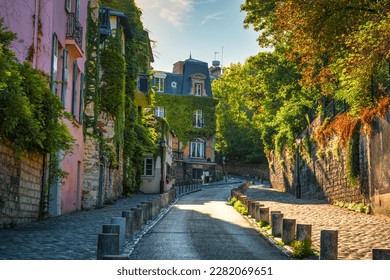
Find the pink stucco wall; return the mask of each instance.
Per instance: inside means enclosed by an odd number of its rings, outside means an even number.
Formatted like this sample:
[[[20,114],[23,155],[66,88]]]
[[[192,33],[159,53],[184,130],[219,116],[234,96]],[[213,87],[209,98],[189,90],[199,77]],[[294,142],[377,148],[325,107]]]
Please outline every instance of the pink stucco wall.
[[[53,34],[56,33],[58,38],[59,43],[58,72],[56,80],[62,80],[62,49],[69,46],[66,45],[66,33],[67,13],[65,9],[65,0],[0,0],[0,15],[4,20],[4,25],[8,26],[10,30],[17,34],[17,39],[12,43],[12,47],[19,61],[22,62],[29,60],[34,67],[42,70],[49,75],[51,71],[52,43]],[[73,61],[77,60],[78,70],[77,97],[77,106],[75,120],[71,121],[66,120],[65,122],[76,141],[72,155],[67,155],[62,162],[63,170],[69,174],[63,181],[61,188],[61,196],[57,199],[61,199],[61,209],[58,209],[58,214],[78,210],[81,206],[82,182],[84,146],[83,127],[78,121],[79,112],[80,74],[84,73],[85,53],[85,38],[87,11],[88,0],[79,0],[79,20],[83,28],[83,47],[81,56],[76,57],[74,52],[69,51],[69,58],[68,63],[69,67],[68,80],[65,109],[71,111],[72,96]],[[58,95],[61,95],[61,85],[58,85]],[[72,0],[72,11],[74,8],[75,0]],[[34,55],[31,57],[32,50],[34,50]]]

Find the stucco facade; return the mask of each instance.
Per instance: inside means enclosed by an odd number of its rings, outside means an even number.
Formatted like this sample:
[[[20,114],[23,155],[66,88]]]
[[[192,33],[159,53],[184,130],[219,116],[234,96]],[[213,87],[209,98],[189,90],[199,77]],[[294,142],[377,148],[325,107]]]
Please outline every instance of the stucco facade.
[[[1,0],[0,5],[0,15],[4,20],[4,25],[17,34],[17,39],[13,41],[12,48],[20,62],[29,61],[34,68],[44,71],[51,79],[53,93],[58,95],[63,102],[66,111],[73,116],[71,120],[64,120],[75,140],[74,148],[72,153],[64,156],[61,162],[62,170],[68,174],[63,180],[56,185],[50,187],[49,193],[50,199],[48,209],[49,215],[54,216],[64,213],[79,210],[81,206],[84,142],[82,122],[83,100],[83,83],[85,56],[85,35],[88,0]]]

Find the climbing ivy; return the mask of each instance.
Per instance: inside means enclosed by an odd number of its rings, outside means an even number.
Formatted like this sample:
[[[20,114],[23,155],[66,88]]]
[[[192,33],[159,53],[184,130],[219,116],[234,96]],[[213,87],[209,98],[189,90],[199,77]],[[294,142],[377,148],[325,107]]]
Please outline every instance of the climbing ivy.
[[[124,117],[123,138],[123,156],[124,160],[123,173],[123,184],[124,194],[135,192],[139,190],[142,171],[144,153],[151,151],[155,148],[155,143],[152,136],[152,132],[148,127],[147,121],[138,109],[135,103],[135,93],[137,90],[138,75],[141,73],[146,75],[149,71],[150,44],[148,34],[144,30],[143,25],[140,19],[142,13],[133,0],[108,0],[104,1],[99,1],[102,5],[125,12],[127,23],[122,27],[125,34],[125,75]],[[153,100],[153,91],[150,91],[147,96],[149,101]]]
[[[166,107],[166,118],[172,129],[183,144],[187,143],[192,139],[200,137],[205,137],[207,138],[215,134],[216,127],[215,108],[218,102],[216,99],[208,97],[188,96],[182,96],[166,94],[156,94],[155,99],[156,106]],[[193,122],[193,115],[195,110],[202,110],[203,116],[204,126],[201,128],[194,127]]]
[[[53,154],[61,150],[65,153],[71,151],[74,140],[70,134],[66,126],[61,120],[66,116],[61,102],[57,95],[53,94],[48,87],[48,77],[42,72],[32,68],[30,64],[26,63],[22,64],[18,63],[15,55],[10,49],[10,45],[12,40],[16,39],[16,35],[3,27],[2,19],[0,19],[0,127],[0,142],[7,141],[11,141],[16,154],[20,156],[22,152],[45,154],[48,153]]]

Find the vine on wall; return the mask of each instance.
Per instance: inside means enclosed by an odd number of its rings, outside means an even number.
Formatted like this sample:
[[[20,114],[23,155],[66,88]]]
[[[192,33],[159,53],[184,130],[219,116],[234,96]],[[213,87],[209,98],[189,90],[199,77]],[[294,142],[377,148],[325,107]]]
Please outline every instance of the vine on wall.
[[[22,64],[18,63],[15,55],[10,49],[10,45],[12,40],[16,39],[16,35],[3,27],[2,20],[0,18],[0,127],[0,141],[8,140],[12,142],[14,150],[20,157],[22,152],[45,154],[53,154],[59,151],[71,152],[74,141],[68,129],[61,119],[67,117],[64,111],[63,105],[57,95],[53,94],[48,87],[49,78],[42,72],[32,68],[29,63]]]
[[[164,94],[156,94],[155,98],[156,106],[165,107],[166,118],[170,126],[182,143],[186,144],[192,139],[200,137],[205,137],[207,138],[215,134],[216,126],[215,111],[215,107],[218,101],[215,99],[207,97],[189,96],[183,96]],[[193,114],[195,110],[202,110],[204,125],[202,128],[195,128],[193,122]]]

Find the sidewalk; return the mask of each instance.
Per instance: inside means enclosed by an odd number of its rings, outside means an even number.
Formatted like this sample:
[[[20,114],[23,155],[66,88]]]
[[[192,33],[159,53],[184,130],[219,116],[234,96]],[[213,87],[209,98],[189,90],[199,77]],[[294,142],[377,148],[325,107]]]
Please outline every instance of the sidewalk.
[[[261,202],[272,211],[280,211],[284,214],[283,218],[296,219],[297,224],[312,224],[312,248],[319,251],[320,247],[320,230],[338,230],[338,259],[345,260],[355,260],[372,259],[371,251],[373,248],[390,249],[390,218],[381,216],[368,215],[351,211],[347,209],[325,203],[325,202],[313,199],[297,199],[293,195],[270,188],[264,185],[252,185],[243,193],[247,196]]]
[[[85,210],[62,215],[45,220],[20,225],[12,229],[0,229],[0,259],[7,260],[96,260],[97,254],[97,244],[98,234],[101,233],[102,225],[111,223],[111,217],[122,217],[122,211],[129,210],[133,207],[137,207],[139,203],[159,198],[159,195],[146,195],[138,194],[127,198],[120,199],[111,205],[107,205],[99,209]]]

